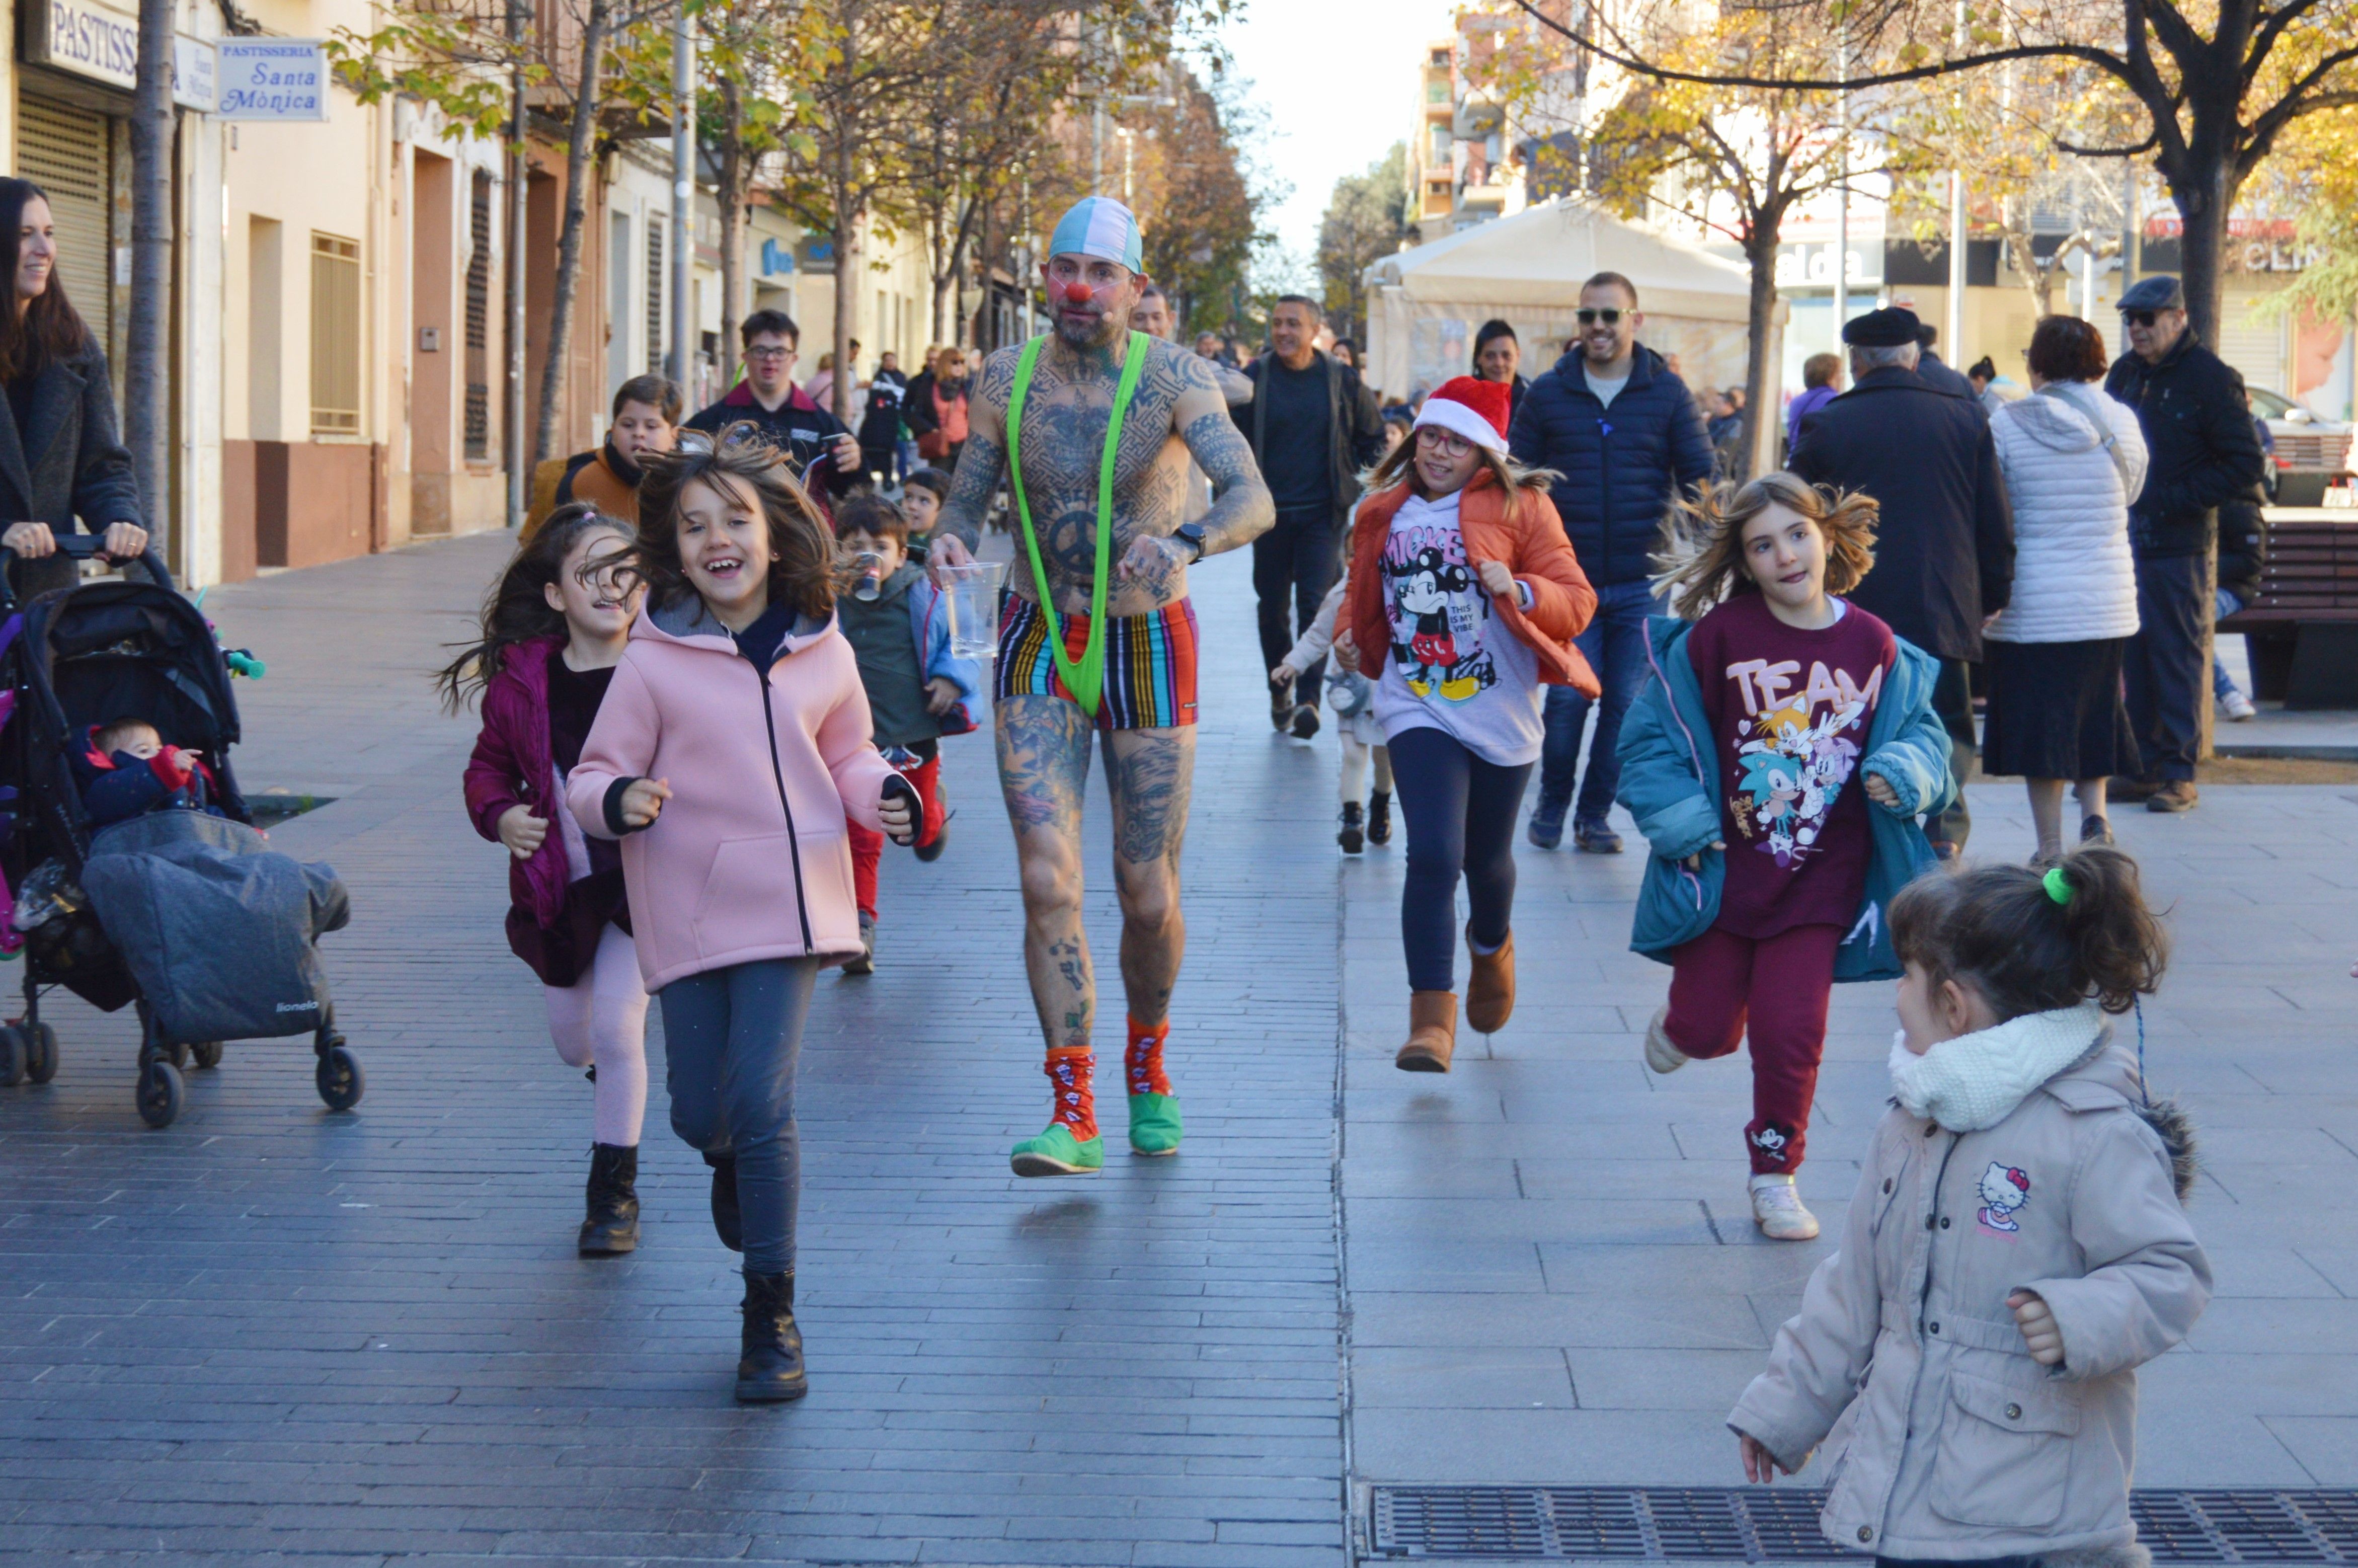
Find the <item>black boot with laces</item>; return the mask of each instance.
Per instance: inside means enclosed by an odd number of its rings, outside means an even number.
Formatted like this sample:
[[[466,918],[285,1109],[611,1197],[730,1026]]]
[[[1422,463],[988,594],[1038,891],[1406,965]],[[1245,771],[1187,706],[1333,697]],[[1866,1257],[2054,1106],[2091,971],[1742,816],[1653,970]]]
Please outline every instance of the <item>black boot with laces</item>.
[[[785,1402],[802,1398],[807,1391],[802,1339],[794,1316],[794,1272],[790,1271],[772,1276],[746,1272],[736,1400],[752,1403]]]
[[[1365,836],[1362,806],[1358,801],[1349,801],[1343,804],[1337,842],[1347,855],[1357,855],[1362,852]]]
[[[587,1215],[579,1231],[578,1252],[582,1257],[618,1256],[636,1250],[640,1206],[635,1191],[637,1148],[596,1144],[586,1192]]]

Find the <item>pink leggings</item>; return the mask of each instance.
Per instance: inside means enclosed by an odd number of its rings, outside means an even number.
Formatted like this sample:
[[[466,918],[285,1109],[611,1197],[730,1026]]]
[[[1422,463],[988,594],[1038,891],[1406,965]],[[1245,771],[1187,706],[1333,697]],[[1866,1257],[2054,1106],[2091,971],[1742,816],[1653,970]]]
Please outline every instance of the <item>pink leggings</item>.
[[[610,922],[602,930],[596,956],[580,979],[571,988],[545,987],[551,1038],[561,1059],[571,1067],[595,1066],[594,1137],[597,1143],[633,1148],[639,1144],[648,1082],[644,1046],[645,1017],[649,1006],[632,938]]]

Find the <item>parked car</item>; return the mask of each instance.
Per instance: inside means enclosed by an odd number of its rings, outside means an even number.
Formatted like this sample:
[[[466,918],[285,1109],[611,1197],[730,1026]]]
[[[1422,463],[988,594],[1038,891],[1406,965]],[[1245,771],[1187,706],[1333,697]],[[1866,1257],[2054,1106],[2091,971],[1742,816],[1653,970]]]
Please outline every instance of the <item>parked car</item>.
[[[2358,464],[2353,458],[2353,424],[2323,417],[2272,390],[2254,385],[2248,388],[2252,409],[2267,426],[2274,446],[2269,489],[2276,503],[2290,506],[2321,505],[2326,487],[2350,476]]]

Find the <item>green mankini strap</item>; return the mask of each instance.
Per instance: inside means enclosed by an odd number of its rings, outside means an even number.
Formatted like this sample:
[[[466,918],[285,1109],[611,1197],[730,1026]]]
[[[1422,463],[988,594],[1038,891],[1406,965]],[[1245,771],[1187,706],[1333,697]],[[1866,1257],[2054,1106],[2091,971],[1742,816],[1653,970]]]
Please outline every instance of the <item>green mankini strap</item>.
[[[1096,555],[1091,597],[1089,629],[1082,656],[1076,664],[1067,654],[1062,621],[1055,608],[1029,509],[1020,460],[1022,418],[1028,391],[1045,337],[1034,337],[1020,351],[1008,411],[1008,455],[1012,488],[1057,675],[1084,712],[1095,719],[1102,690],[1106,634],[1105,612],[1110,559],[1112,491],[1123,418],[1150,351],[1148,335],[1132,330],[1111,410],[1099,468]]]

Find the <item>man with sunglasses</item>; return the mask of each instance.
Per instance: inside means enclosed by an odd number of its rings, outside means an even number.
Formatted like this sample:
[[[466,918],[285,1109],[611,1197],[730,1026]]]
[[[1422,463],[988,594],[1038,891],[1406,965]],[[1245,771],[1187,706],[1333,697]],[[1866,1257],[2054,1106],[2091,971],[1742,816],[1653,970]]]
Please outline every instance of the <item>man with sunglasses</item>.
[[[1564,686],[1546,689],[1540,794],[1526,831],[1532,845],[1552,849],[1561,842],[1566,811],[1571,809],[1575,847],[1588,853],[1618,853],[1623,844],[1607,822],[1618,783],[1617,741],[1623,719],[1650,670],[1646,622],[1653,609],[1650,576],[1662,520],[1680,496],[1714,479],[1716,458],[1694,396],[1662,355],[1640,343],[1637,289],[1628,278],[1609,271],[1589,278],[1579,296],[1578,331],[1554,366],[1533,381],[1512,423],[1509,449],[1517,462],[1562,474],[1552,493],[1582,569],[1599,595],[1595,615],[1575,642],[1603,685],[1596,702]],[[1585,781],[1578,776],[1581,746],[1592,706],[1598,715]]]
[[[2193,808],[2199,798],[2194,780],[2203,710],[2212,697],[2207,649],[2214,607],[2212,579],[2218,509],[2259,483],[2266,468],[2240,374],[2201,342],[2189,326],[2180,278],[2158,274],[2134,284],[2118,301],[2129,349],[2113,365],[2104,390],[2136,409],[2150,457],[2142,489],[2129,509],[2140,629],[2130,642],[2125,666],[2127,705],[2143,761],[2143,777],[2113,784],[2114,800],[2145,799],[2149,810],[2174,814]]]
[[[938,580],[968,561],[1003,476],[1010,481],[1018,542],[993,679],[1001,786],[1014,830],[1025,915],[1024,957],[1046,1048],[1053,1119],[1042,1134],[1015,1145],[1010,1161],[1016,1175],[1089,1174],[1103,1168],[1093,1088],[1098,989],[1082,921],[1082,806],[1092,748],[1101,742],[1112,814],[1114,879],[1123,923],[1120,963],[1129,1015],[1124,1068],[1131,1152],[1147,1157],[1177,1153],[1180,1111],[1163,1065],[1171,998],[1184,946],[1178,868],[1190,797],[1196,724],[1196,631],[1185,568],[1204,557],[1245,546],[1271,526],[1271,501],[1209,363],[1183,348],[1130,327],[1146,279],[1136,218],[1123,203],[1095,196],[1079,201],[1055,227],[1043,271],[1055,327],[1047,336],[990,355],[971,395],[969,431],[929,553]],[[1188,522],[1185,478],[1191,458],[1212,482],[1210,510]],[[1110,503],[1100,506],[1100,472],[1111,463]]]
[[[751,421],[791,460],[794,472],[821,495],[844,493],[864,481],[860,443],[844,424],[794,383],[800,330],[784,311],[766,308],[751,313],[740,327],[746,377],[718,402],[691,416],[684,428],[714,433],[740,421]]]

